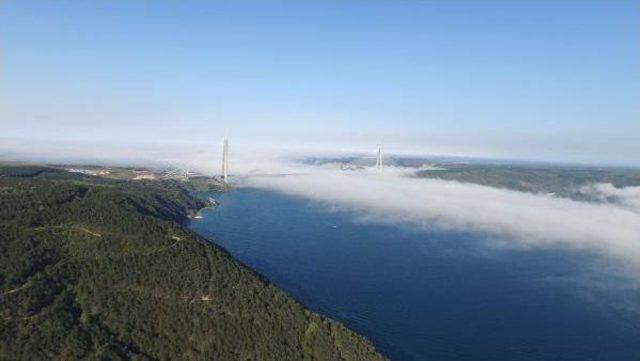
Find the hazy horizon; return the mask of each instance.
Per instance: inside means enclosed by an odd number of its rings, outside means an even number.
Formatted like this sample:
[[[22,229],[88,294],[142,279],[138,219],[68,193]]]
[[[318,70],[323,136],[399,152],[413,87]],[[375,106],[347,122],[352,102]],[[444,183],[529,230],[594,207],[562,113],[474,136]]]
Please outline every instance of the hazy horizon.
[[[74,145],[85,142],[76,152],[101,152],[90,145],[116,142],[165,145],[210,143],[214,148],[223,136],[270,148],[315,148],[324,151],[375,150],[381,143],[389,152],[576,163],[640,166],[640,110],[636,103],[640,95],[640,45],[637,41],[640,8],[632,1],[544,2],[435,2],[431,1],[315,2],[141,2],[111,1],[107,3],[8,1],[0,5],[0,123],[2,144],[11,151],[11,144],[30,142],[34,150],[47,154],[46,143]]]
[[[0,161],[25,162],[44,164],[66,164],[114,166],[132,166],[152,168],[160,168],[168,166],[189,169],[209,175],[218,175],[221,159],[221,148],[222,140],[209,142],[183,142],[166,143],[149,141],[135,142],[103,142],[85,141],[81,142],[67,141],[39,141],[38,146],[34,146],[34,139],[4,139],[0,138]],[[271,159],[285,160],[289,161],[303,158],[338,159],[346,157],[374,157],[380,145],[386,157],[398,159],[421,159],[426,162],[442,162],[446,161],[485,164],[508,164],[520,166],[538,166],[596,168],[621,168],[636,169],[640,168],[640,163],[583,161],[555,159],[517,158],[507,156],[475,155],[435,153],[426,153],[416,149],[395,148],[381,144],[339,146],[319,143],[295,144],[286,145],[263,142],[235,141],[229,137],[231,148],[231,172],[241,175],[256,164]]]

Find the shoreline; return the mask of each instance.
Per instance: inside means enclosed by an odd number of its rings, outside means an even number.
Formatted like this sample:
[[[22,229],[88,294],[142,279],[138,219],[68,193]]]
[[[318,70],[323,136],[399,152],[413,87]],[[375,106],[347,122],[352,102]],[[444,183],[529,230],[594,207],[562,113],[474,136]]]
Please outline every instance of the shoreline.
[[[13,243],[6,249],[15,250],[22,244],[28,244],[28,236],[33,233],[44,239],[34,244],[44,249],[40,252],[2,255],[2,262],[26,265],[45,261],[43,271],[32,274],[30,268],[16,275],[8,274],[13,268],[3,270],[0,277],[9,280],[5,288],[11,292],[0,306],[6,317],[0,321],[1,326],[16,330],[0,337],[0,355],[21,355],[25,358],[38,358],[42,355],[85,355],[70,358],[100,357],[106,346],[125,358],[139,356],[145,359],[174,359],[179,358],[236,359],[244,354],[266,359],[377,360],[386,360],[368,339],[335,320],[314,312],[255,270],[238,260],[214,240],[200,236],[189,228],[190,217],[218,202],[197,197],[198,186],[175,180],[122,180],[61,171],[50,167],[24,169],[12,167],[0,170],[0,185],[11,192],[0,193],[0,201],[11,205],[0,220],[1,227],[18,227],[26,239],[18,237],[2,241]],[[22,310],[24,296],[56,310]],[[79,339],[78,332],[92,336],[84,346],[71,341]],[[40,200],[41,208],[30,208],[33,197]],[[58,334],[63,340],[53,344],[46,341]],[[44,260],[31,259],[40,254],[51,255]],[[104,328],[110,330],[112,337],[102,337]],[[27,222],[12,225],[13,220],[25,218]],[[52,324],[37,332],[31,328]],[[11,215],[20,209],[20,218]],[[41,203],[52,196],[55,201]],[[28,321],[38,316],[38,323]],[[39,219],[35,224],[28,217]],[[49,289],[58,284],[65,286]]]

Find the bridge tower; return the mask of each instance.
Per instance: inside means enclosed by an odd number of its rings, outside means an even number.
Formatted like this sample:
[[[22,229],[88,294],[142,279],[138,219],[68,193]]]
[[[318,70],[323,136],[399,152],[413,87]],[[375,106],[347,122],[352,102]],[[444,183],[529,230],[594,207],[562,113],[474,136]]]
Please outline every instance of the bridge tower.
[[[382,172],[383,168],[383,158],[382,147],[379,147],[376,159],[376,169],[378,172]]]
[[[223,183],[227,184],[228,182],[228,140],[226,137],[223,141],[222,150],[222,179]]]

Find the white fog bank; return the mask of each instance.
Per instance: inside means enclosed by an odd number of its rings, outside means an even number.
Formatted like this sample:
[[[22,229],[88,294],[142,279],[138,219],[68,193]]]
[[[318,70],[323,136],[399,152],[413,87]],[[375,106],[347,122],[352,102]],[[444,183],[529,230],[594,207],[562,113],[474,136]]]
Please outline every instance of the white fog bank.
[[[408,222],[433,225],[446,229],[483,232],[497,236],[515,245],[536,246],[562,246],[603,252],[607,255],[617,257],[640,267],[640,209],[639,204],[640,187],[616,188],[609,185],[595,185],[583,191],[601,195],[603,200],[608,199],[610,203],[590,203],[451,181],[414,178],[403,176],[403,169],[387,169],[383,175],[368,171],[350,172],[329,169],[325,167],[290,176],[270,177],[251,176],[246,180],[248,185],[323,202],[345,209],[359,212],[375,221],[388,222]]]

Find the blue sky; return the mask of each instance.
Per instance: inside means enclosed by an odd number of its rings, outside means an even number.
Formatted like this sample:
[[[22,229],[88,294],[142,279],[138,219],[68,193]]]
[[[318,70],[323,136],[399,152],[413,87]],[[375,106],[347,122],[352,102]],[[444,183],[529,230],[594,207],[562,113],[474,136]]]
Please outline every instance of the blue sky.
[[[260,142],[306,143],[368,146],[382,143],[391,149],[431,153],[640,165],[640,4],[636,1],[223,1],[7,1],[0,4],[0,139],[88,140],[138,142],[188,142],[217,141],[222,135]]]

